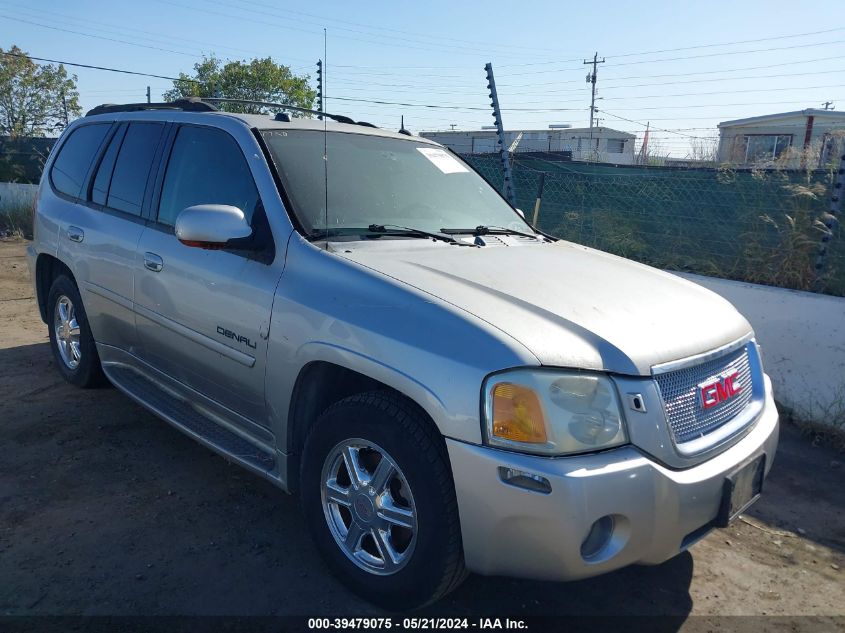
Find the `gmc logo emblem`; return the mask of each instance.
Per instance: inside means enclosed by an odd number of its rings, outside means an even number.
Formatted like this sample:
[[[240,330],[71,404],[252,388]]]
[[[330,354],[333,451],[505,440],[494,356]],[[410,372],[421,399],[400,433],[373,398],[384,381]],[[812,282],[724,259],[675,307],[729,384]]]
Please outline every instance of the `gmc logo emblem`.
[[[738,379],[738,370],[734,369],[723,373],[697,385],[703,409],[708,409],[732,398],[742,391],[742,386]]]

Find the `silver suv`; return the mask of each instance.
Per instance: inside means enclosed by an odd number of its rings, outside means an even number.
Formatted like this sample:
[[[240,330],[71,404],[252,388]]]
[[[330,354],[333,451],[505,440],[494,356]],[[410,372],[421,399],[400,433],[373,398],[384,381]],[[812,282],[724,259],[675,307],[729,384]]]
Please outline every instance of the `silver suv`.
[[[657,564],[679,554],[714,528],[726,525],[758,498],[777,446],[778,416],[750,325],[727,301],[674,275],[539,233],[465,162],[434,142],[353,122],[225,113],[200,100],[138,106],[101,106],[68,127],[46,165],[38,197],[34,241],[28,249],[32,278],[59,370],[69,382],[85,388],[107,379],[133,399],[207,447],[301,498],[307,528],[335,574],[364,597],[389,609],[408,609],[436,600],[458,585],[468,572],[561,580],[590,577],[634,563]]]

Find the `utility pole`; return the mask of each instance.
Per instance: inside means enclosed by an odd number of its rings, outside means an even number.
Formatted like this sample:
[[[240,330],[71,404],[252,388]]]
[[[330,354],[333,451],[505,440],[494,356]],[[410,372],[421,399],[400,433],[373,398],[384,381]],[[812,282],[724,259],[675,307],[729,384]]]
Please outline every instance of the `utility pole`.
[[[834,107],[834,103],[829,101],[827,101],[822,104],[824,106],[823,110],[831,110],[835,109]]]
[[[318,60],[316,64],[317,66],[317,110],[321,112],[323,111],[323,77],[322,60]],[[322,120],[322,115],[317,117]]]
[[[516,207],[516,196],[513,184],[511,168],[508,151],[504,144],[504,131],[494,77],[492,63],[486,63],[485,68],[488,82],[487,86],[493,111],[492,115],[496,126],[499,150],[503,171],[505,196],[512,206]]]
[[[605,59],[598,60],[596,52],[592,61],[584,60],[584,65],[592,65],[592,72],[589,72],[586,77],[586,82],[592,84],[591,91],[592,93],[590,111],[590,136],[591,142],[593,137],[594,115],[596,111],[595,106],[597,72],[597,65],[600,63],[605,63]]]
[[[151,90],[150,86],[147,86],[146,89],[146,97],[148,105],[150,102],[151,104]]]
[[[456,124],[449,124],[451,129],[451,130],[455,130],[457,126]]]

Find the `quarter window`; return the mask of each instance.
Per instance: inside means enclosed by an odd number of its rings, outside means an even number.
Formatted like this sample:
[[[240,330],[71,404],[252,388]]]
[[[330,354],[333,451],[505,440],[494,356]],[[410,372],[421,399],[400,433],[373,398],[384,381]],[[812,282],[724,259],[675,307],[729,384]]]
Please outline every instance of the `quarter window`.
[[[117,157],[107,196],[107,207],[135,215],[140,215],[147,182],[152,166],[155,153],[164,125],[160,123],[130,123]]]
[[[72,132],[67,140],[61,147],[58,155],[54,161],[50,173],[50,177],[54,187],[61,193],[75,198],[79,196],[87,173],[92,161],[104,139],[109,129],[111,124],[92,124],[79,127]]]
[[[179,212],[188,207],[201,204],[218,204],[234,206],[242,210],[247,220],[250,224],[255,211],[260,202],[258,192],[243,153],[234,139],[224,131],[212,128],[193,126],[185,126],[180,129],[174,142],[163,185],[157,221],[173,227]]]

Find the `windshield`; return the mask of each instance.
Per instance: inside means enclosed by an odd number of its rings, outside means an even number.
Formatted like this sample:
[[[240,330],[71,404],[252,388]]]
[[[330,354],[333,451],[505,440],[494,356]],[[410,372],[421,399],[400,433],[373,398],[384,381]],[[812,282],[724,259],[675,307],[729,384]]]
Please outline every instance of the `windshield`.
[[[409,227],[431,232],[454,228],[472,230],[480,224],[533,233],[526,223],[483,178],[452,154],[439,147],[411,139],[405,140],[353,133],[329,132],[326,137],[328,196],[326,190],[323,158],[324,132],[317,130],[274,130],[262,131],[296,216],[307,233],[317,235],[326,230],[366,229],[372,225]],[[325,211],[328,197],[328,216]]]

